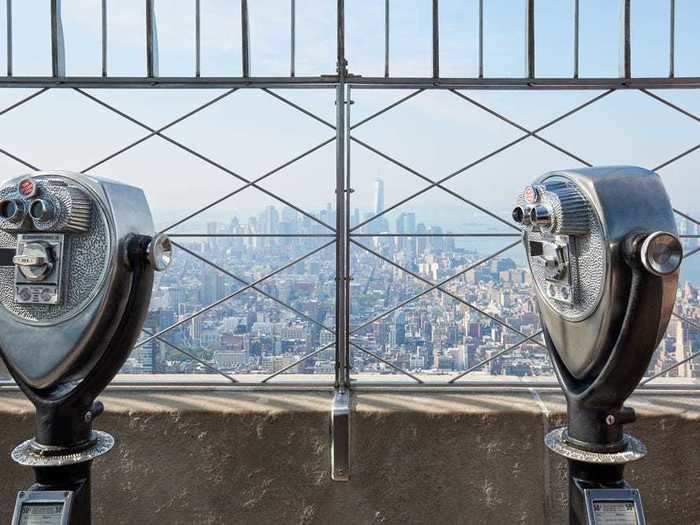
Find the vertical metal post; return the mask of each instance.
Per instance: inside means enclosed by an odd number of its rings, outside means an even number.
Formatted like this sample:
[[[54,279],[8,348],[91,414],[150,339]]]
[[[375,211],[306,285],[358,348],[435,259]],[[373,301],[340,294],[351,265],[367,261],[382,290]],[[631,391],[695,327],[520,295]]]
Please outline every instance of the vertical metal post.
[[[196,45],[195,54],[195,76],[200,78],[201,74],[201,17],[200,0],[196,0],[195,7],[195,47]]]
[[[336,282],[336,332],[337,336],[336,349],[336,387],[346,387],[349,383],[347,375],[347,361],[349,330],[346,324],[347,316],[347,300],[348,280],[346,264],[346,252],[349,245],[346,215],[345,142],[345,124],[346,110],[345,97],[347,66],[345,53],[344,0],[338,0],[337,52],[338,50],[337,65],[338,83],[336,93]]]
[[[621,27],[620,70],[620,77],[625,78],[631,78],[631,0],[621,0]]]
[[[439,68],[439,0],[433,0],[432,3],[432,64],[433,78],[437,79],[440,75]]]
[[[347,202],[348,188],[346,182],[346,105],[346,87],[347,65],[345,54],[345,39],[344,0],[337,0],[337,68],[338,82],[336,90],[336,276],[336,364],[335,391],[331,416],[331,476],[334,481],[349,481],[349,437],[350,387],[348,362],[349,350],[349,303],[348,299],[349,285],[348,265],[349,233]]]
[[[390,0],[385,0],[385,10],[384,31],[385,29],[384,38],[385,51],[384,56],[384,74],[385,78],[389,78],[390,69],[389,65],[390,59]]]
[[[331,421],[330,426],[332,443],[330,448],[331,458],[331,477],[333,481],[349,481],[350,477],[349,453],[350,441],[350,391],[347,389],[337,389],[334,395],[333,404],[331,412]]]
[[[579,48],[580,22],[580,0],[574,0],[574,67],[573,78],[579,78],[579,55],[580,57]]]
[[[483,79],[484,73],[484,7],[483,0],[479,0],[479,15],[478,56],[478,77]]]
[[[675,0],[670,0],[669,13],[669,78],[673,78],[675,75],[675,31],[676,27],[675,4]]]
[[[531,79],[535,79],[535,0],[525,0],[526,5],[525,22],[525,35],[526,41],[525,46],[526,50],[525,55],[525,76]]]
[[[7,76],[10,77],[13,75],[13,53],[12,46],[13,42],[12,29],[12,0],[6,0],[6,42],[7,64]]]
[[[350,357],[350,284],[352,279],[350,249],[351,245],[351,197],[354,190],[351,185],[351,126],[352,122],[351,117],[351,109],[353,104],[352,95],[352,86],[348,84],[346,88],[345,115],[344,123],[345,125],[344,137],[345,141],[345,157],[346,161],[345,170],[345,218],[344,231],[345,253],[345,319],[344,323],[345,335],[345,354],[344,358],[345,370],[345,382],[347,387],[350,387],[351,378],[350,377],[351,364]]]
[[[290,45],[290,76],[293,77],[295,76],[295,62],[296,40],[296,4],[295,0],[291,0],[291,12]]]
[[[146,0],[146,15],[147,65],[147,77],[151,78],[159,76],[158,67],[158,51],[157,30],[154,0]]]
[[[61,77],[65,76],[65,60],[64,39],[61,16],[61,0],[51,0],[51,40],[52,62],[52,77]]]
[[[107,77],[108,71],[108,56],[107,47],[108,43],[107,10],[107,0],[102,0],[101,3],[101,61],[102,77]]]
[[[243,77],[248,78],[250,75],[250,53],[249,30],[249,19],[248,0],[241,0],[241,27],[242,49],[242,73]]]

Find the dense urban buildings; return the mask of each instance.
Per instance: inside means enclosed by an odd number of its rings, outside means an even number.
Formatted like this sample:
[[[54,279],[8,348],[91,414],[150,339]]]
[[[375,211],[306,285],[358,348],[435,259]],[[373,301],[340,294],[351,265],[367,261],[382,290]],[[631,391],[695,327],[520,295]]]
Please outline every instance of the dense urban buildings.
[[[361,224],[351,248],[351,338],[352,372],[363,376],[400,374],[395,367],[441,382],[473,368],[465,379],[489,376],[534,377],[553,375],[545,349],[537,337],[517,345],[540,330],[529,271],[524,267],[519,244],[491,258],[487,257],[516,241],[517,237],[478,239],[457,236],[425,222],[414,212],[398,213],[390,221],[386,214],[369,221],[384,210],[384,183],[379,177],[375,182],[372,210],[353,209],[351,225]],[[332,240],[327,228],[294,210],[269,206],[256,216],[190,225],[193,232],[206,232],[208,237],[176,237],[179,248],[173,265],[158,280],[145,329],[151,334],[179,324],[159,339],[150,339],[135,350],[122,371],[134,373],[208,373],[214,368],[233,374],[270,374],[277,371],[299,374],[334,374],[335,248],[332,244],[254,286],[249,285]],[[677,312],[694,324],[673,318],[648,371],[653,374],[700,351],[700,293],[686,270],[678,290]],[[678,224],[687,252],[699,247],[698,226],[683,219]],[[700,361],[691,360],[669,373],[673,376],[700,377]],[[326,224],[335,224],[334,210],[329,206],[313,215]]]

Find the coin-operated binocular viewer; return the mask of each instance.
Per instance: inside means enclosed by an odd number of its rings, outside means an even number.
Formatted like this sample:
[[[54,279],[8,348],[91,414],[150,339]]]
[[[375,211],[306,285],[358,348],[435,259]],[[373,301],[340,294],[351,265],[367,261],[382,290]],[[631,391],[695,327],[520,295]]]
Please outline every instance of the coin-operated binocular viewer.
[[[682,254],[670,201],[656,173],[637,167],[603,167],[552,172],[544,175],[522,193],[512,216],[522,226],[524,244],[533,278],[546,343],[558,378],[567,400],[567,426],[555,430],[546,436],[545,442],[550,449],[568,459],[570,524],[593,525],[608,523],[645,524],[640,494],[623,480],[624,464],[644,457],[647,451],[640,441],[623,431],[623,424],[635,421],[634,410],[623,405],[643,377],[655,349],[663,336],[673,309]]]
[[[154,270],[164,270],[172,256],[167,236],[153,236],[153,221],[142,190],[106,179],[65,172],[39,172],[30,176],[15,178],[0,185],[0,353],[13,377],[36,408],[36,436],[18,446],[11,455],[17,463],[34,467],[36,483],[18,494],[12,523],[81,524],[90,523],[90,469],[92,460],[108,451],[115,441],[109,434],[91,429],[94,420],[104,407],[95,400],[124,363],[142,328],[151,294]]]

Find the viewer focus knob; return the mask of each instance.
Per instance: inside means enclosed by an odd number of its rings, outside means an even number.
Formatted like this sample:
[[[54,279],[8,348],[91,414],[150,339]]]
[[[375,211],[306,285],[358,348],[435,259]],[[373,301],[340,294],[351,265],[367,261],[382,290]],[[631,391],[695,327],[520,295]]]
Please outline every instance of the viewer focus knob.
[[[642,243],[639,254],[641,262],[645,269],[654,275],[663,276],[674,273],[680,266],[683,256],[683,249],[680,240],[673,234],[666,232],[654,232],[646,237]]]

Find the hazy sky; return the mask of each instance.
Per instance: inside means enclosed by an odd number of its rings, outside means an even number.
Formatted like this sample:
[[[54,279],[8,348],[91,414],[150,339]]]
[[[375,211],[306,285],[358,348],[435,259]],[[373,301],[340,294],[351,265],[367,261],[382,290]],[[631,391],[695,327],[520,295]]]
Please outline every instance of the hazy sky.
[[[239,90],[166,133],[247,178],[255,178],[332,136],[334,132],[259,90]],[[450,92],[425,92],[356,131],[356,136],[433,179],[443,177],[523,134]],[[700,124],[639,92],[618,92],[543,132],[542,136],[592,163],[657,165],[700,142]],[[81,170],[148,133],[71,90],[51,90],[17,110],[0,116],[0,147],[42,168]],[[95,169],[92,173],[124,180],[145,188],[159,223],[184,215],[239,187],[242,182],[156,137]],[[451,180],[446,186],[506,217],[519,187],[546,171],[577,166],[576,161],[532,138]],[[391,74],[420,77],[430,74],[430,0],[396,0],[392,2]],[[620,11],[617,0],[581,0],[581,76],[617,76]],[[486,76],[519,76],[523,74],[524,0],[486,0]],[[253,75],[287,75],[289,66],[289,0],[250,0]],[[317,75],[335,71],[335,1],[297,0],[297,75]],[[239,1],[202,0],[203,75],[240,75]],[[304,208],[318,209],[334,198],[334,147],[332,143],[269,178],[262,185]],[[441,69],[444,76],[476,76],[478,0],[441,0]],[[92,94],[156,128],[225,92],[221,90],[90,90]],[[161,76],[192,75],[194,66],[194,0],[156,0]],[[638,76],[662,76],[668,73],[668,0],[633,0],[633,73]],[[572,75],[572,1],[537,0],[537,72],[544,77]],[[145,67],[144,0],[110,0],[109,71],[114,76],[143,75]],[[600,93],[592,91],[546,92],[464,92],[528,128],[535,128]],[[99,0],[62,0],[68,75],[98,75],[100,71]],[[50,70],[48,0],[14,0],[15,75],[46,75]],[[383,74],[383,0],[347,0],[350,72],[371,77]],[[352,179],[354,206],[370,209],[374,178],[384,178],[387,206],[424,187],[427,183],[356,145],[352,149]],[[700,76],[700,1],[677,0],[677,76]],[[453,228],[476,220],[474,210],[437,188],[396,211],[414,211],[427,220]],[[675,205],[694,213],[698,211],[698,152],[661,171]],[[245,216],[277,202],[254,189],[247,189],[197,219]],[[353,90],[352,120],[357,120],[408,93],[396,90]],[[332,122],[335,109],[332,90],[286,90],[282,94]],[[692,112],[700,112],[700,93],[675,90],[658,93]],[[0,107],[5,107],[33,91],[0,89]],[[4,3],[0,8],[0,72],[6,69]],[[22,166],[0,154],[0,168],[8,178],[26,170]]]

